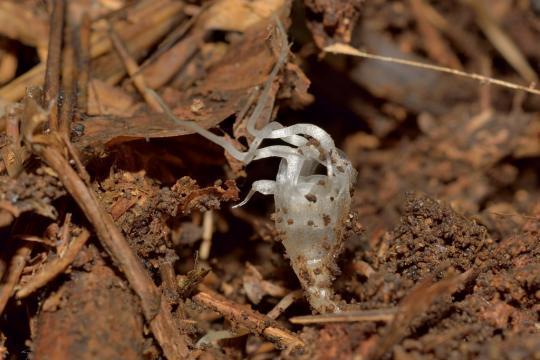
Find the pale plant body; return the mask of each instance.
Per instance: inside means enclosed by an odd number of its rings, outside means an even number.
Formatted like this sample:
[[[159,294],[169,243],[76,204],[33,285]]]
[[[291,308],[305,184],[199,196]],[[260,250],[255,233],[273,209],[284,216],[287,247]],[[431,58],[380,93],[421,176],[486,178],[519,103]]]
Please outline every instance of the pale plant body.
[[[247,121],[246,130],[254,138],[246,152],[239,151],[223,138],[214,134],[195,123],[178,119],[157,95],[153,93],[166,114],[178,124],[199,134],[224,148],[233,157],[247,165],[251,161],[271,157],[278,157],[282,159],[275,180],[259,180],[254,182],[245,200],[235,206],[243,206],[257,192],[267,195],[273,195],[275,203],[275,223],[292,266],[304,290],[308,301],[314,310],[321,313],[336,312],[341,311],[331,285],[338,270],[336,261],[343,247],[342,241],[345,224],[348,219],[351,201],[351,188],[355,179],[356,172],[349,161],[335,146],[333,139],[326,131],[312,124],[297,124],[286,127],[275,121],[270,122],[260,129],[256,128],[257,120],[262,116],[271,86],[277,74],[287,59],[289,49],[285,30],[278,19],[276,28],[281,44],[281,49],[276,63],[263,87],[257,104]],[[281,139],[286,144],[260,147],[264,139]],[[322,174],[317,171],[321,168],[325,169]]]

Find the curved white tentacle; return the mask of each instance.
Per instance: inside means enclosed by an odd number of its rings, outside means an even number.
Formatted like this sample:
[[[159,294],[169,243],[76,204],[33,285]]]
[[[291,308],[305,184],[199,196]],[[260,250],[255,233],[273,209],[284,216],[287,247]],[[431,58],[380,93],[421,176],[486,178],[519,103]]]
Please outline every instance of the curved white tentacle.
[[[255,127],[257,121],[261,115],[266,105],[266,100],[270,92],[273,83],[277,74],[286,61],[289,52],[289,48],[286,31],[280,21],[276,21],[276,31],[280,41],[280,53],[278,59],[275,64],[264,85],[261,93],[260,98],[265,100],[258,103],[247,121],[247,125],[246,127],[249,133],[257,137],[265,129],[257,130]]]
[[[284,138],[290,136],[302,134],[303,135],[307,135],[313,138],[319,142],[321,147],[324,151],[329,153],[331,150],[335,149],[335,144],[333,140],[329,134],[318,126],[311,124],[295,124],[288,127],[283,128],[274,130],[266,137],[272,139]]]
[[[224,148],[231,156],[240,161],[244,161],[245,157],[245,153],[242,152],[233,147],[230,143],[225,140],[224,138],[214,134],[196,123],[191,121],[187,121],[179,119],[173,114],[171,109],[164,102],[158,94],[154,90],[146,88],[146,92],[149,93],[157,101],[166,115],[175,122],[181,126],[195,132],[209,140]]]
[[[246,204],[256,192],[258,192],[264,195],[273,195],[275,192],[276,182],[272,180],[260,180],[253,182],[252,187],[244,200],[238,204],[231,207],[233,208],[237,208],[242,206]]]

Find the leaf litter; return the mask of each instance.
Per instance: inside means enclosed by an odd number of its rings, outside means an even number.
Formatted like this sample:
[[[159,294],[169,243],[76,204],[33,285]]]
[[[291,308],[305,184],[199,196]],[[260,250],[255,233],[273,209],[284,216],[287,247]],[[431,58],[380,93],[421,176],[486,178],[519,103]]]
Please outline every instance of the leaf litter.
[[[462,358],[533,359],[540,353],[540,274],[538,140],[540,102],[537,96],[458,78],[371,59],[357,59],[321,52],[326,46],[339,43],[374,54],[440,66],[533,89],[538,53],[533,51],[538,29],[534,3],[495,1],[489,8],[475,0],[452,7],[420,0],[403,2],[287,1],[96,1],[6,1],[0,5],[0,148],[0,224],[4,239],[0,264],[0,352],[10,358],[244,358],[437,359]],[[283,124],[310,123],[326,130],[358,170],[350,211],[343,219],[343,246],[332,286],[342,312],[316,315],[301,292],[302,286],[284,253],[272,203],[260,197],[240,209],[231,209],[254,180],[275,176],[277,163],[243,165],[220,148],[173,122],[145,95],[148,88],[156,92],[179,119],[196,122],[244,152],[253,140],[246,121],[256,108],[262,109],[258,128],[278,118]],[[286,26],[292,45],[285,64],[271,81],[268,92],[262,92],[279,55],[280,43],[274,32],[277,17]]]

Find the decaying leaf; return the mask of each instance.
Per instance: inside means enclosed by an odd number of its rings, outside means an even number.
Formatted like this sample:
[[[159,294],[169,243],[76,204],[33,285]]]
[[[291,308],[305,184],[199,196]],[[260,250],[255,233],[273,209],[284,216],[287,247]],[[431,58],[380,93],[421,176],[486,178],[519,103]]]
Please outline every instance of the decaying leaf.
[[[205,128],[212,128],[230,116],[239,113],[243,108],[251,95],[254,88],[265,81],[275,61],[274,48],[275,37],[271,35],[275,20],[267,18],[257,22],[245,30],[243,37],[235,40],[221,60],[213,65],[203,79],[195,86],[185,91],[169,91],[164,93],[164,99],[171,107],[176,115],[181,119],[195,121]],[[169,137],[186,134],[190,132],[179,127],[170,120],[159,115],[139,115],[134,117],[124,117],[120,118],[100,116],[88,118],[84,123],[84,135],[74,142],[79,148],[94,151],[104,146],[128,140],[139,138]]]
[[[278,13],[288,1],[286,0],[256,0],[252,1],[246,0],[220,0],[211,6],[204,16],[204,25],[207,30],[237,31],[242,32],[257,24],[268,20],[273,15]]]

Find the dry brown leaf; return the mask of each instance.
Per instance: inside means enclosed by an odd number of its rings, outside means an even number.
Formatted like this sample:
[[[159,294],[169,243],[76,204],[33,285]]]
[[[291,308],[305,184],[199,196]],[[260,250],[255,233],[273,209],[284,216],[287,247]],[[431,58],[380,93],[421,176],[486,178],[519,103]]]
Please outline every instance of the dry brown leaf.
[[[251,95],[251,90],[265,81],[275,61],[275,56],[272,47],[273,38],[269,36],[271,30],[268,25],[273,23],[271,19],[256,25],[245,32],[244,36],[231,44],[223,59],[209,69],[206,77],[195,86],[185,91],[177,91],[173,89],[165,90],[162,95],[165,102],[172,105],[174,114],[181,119],[196,121],[200,125],[206,128],[211,128],[230,116],[239,113]],[[103,146],[136,138],[172,137],[190,133],[172,121],[158,114],[135,117],[130,117],[124,114],[121,119],[102,116],[87,119],[84,123],[84,136],[74,142],[80,148],[97,149]]]
[[[110,85],[100,80],[94,79],[89,82],[88,113],[90,115],[108,115],[129,116],[133,114],[134,104],[135,103],[132,97],[123,91],[121,88]]]
[[[204,17],[204,29],[209,30],[236,31],[243,32],[250,27],[268,18],[285,5],[286,0],[256,0],[252,1],[244,0],[222,0],[217,2],[208,9]]]

